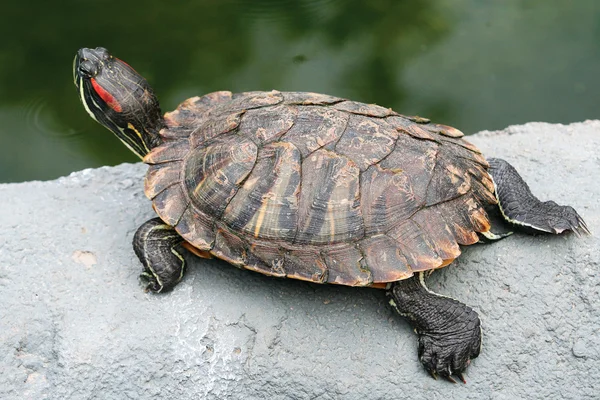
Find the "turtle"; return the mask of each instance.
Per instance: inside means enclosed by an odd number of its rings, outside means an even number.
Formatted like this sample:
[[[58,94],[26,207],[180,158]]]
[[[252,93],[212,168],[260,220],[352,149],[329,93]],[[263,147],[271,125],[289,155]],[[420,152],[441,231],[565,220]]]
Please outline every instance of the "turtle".
[[[204,258],[218,258],[240,268],[271,276],[312,282],[384,289],[391,307],[408,320],[418,336],[418,359],[431,375],[465,382],[463,372],[481,350],[481,323],[476,311],[455,299],[436,294],[427,288],[426,279],[432,271],[448,265],[461,254],[461,246],[500,239],[520,228],[533,232],[557,234],[569,231],[590,234],[583,218],[571,207],[537,199],[515,169],[506,160],[484,157],[479,149],[463,138],[461,130],[416,116],[404,116],[389,108],[311,92],[258,91],[238,93],[220,91],[186,99],[175,110],[162,115],[156,95],[146,80],[125,62],[111,55],[104,47],[79,49],[74,61],[74,81],[84,108],[92,118],[110,130],[149,167],[145,178],[144,191],[158,216],[142,224],[133,236],[133,249],[141,263],[147,292],[167,292],[180,282],[186,269],[185,250]]]

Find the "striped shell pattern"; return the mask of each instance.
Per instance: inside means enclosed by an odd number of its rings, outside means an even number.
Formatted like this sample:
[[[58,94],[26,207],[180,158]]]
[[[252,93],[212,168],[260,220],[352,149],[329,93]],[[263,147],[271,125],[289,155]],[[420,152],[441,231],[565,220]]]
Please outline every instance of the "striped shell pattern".
[[[274,276],[355,286],[375,286],[411,277],[413,272],[434,269],[448,264],[460,254],[459,246],[478,242],[477,232],[489,231],[489,222],[483,206],[495,203],[493,182],[487,172],[488,164],[476,147],[461,138],[462,132],[450,127],[431,123],[423,118],[402,116],[389,109],[313,93],[272,91],[239,93],[219,92],[189,99],[165,116],[166,126],[161,132],[164,142],[144,158],[150,166],[145,183],[145,192],[160,217],[196,248],[237,266]]]

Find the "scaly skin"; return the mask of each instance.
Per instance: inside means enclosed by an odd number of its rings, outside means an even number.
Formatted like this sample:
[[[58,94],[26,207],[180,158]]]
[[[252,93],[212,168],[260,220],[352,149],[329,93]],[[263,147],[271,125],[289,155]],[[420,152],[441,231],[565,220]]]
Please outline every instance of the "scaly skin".
[[[434,378],[439,375],[453,382],[453,375],[465,382],[462,374],[469,364],[471,359],[476,358],[479,354],[481,346],[481,328],[478,314],[471,308],[457,300],[432,293],[425,285],[423,272],[411,278],[393,283],[387,293],[390,298],[390,303],[398,313],[405,317],[413,327],[418,336],[419,343],[418,352],[419,359],[425,368]]]
[[[173,288],[182,278],[185,271],[185,261],[181,253],[183,240],[172,227],[166,224],[159,218],[153,218],[140,226],[134,235],[133,246],[135,252],[144,267],[144,271],[140,277],[147,282],[146,290],[157,293],[167,291]]]
[[[500,210],[505,220],[513,224],[529,230],[558,234],[569,230],[574,232],[578,235],[582,233],[590,233],[584,221],[572,206],[562,206],[552,201],[541,202],[531,192],[528,186],[512,165],[504,160],[495,158],[488,159],[490,165],[489,172],[493,179],[495,187],[495,191]]]

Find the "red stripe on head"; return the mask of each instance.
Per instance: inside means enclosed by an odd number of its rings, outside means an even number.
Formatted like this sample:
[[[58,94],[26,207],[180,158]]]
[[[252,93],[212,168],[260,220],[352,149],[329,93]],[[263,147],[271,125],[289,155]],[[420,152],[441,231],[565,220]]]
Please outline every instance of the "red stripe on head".
[[[94,78],[90,78],[93,87],[96,92],[105,103],[116,112],[122,112],[122,108],[118,101],[107,91],[98,84]]]

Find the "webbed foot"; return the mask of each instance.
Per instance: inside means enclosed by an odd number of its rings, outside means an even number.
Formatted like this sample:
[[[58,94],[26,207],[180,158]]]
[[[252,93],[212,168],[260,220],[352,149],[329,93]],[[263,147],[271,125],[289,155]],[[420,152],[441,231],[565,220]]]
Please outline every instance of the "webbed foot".
[[[470,364],[470,360],[475,358],[479,355],[481,344],[481,331],[478,316],[471,308],[464,306],[474,315],[469,315],[464,318],[462,316],[460,322],[450,330],[446,331],[417,332],[419,336],[418,355],[421,362],[426,370],[434,377],[438,375],[455,383],[455,381],[451,376],[456,376],[464,383],[466,383],[462,374]]]
[[[419,338],[418,351],[419,359],[427,371],[435,378],[440,376],[452,382],[456,382],[453,375],[465,383],[463,375],[471,360],[478,356],[481,348],[481,327],[478,315],[472,308],[454,299],[432,293],[425,285],[423,272],[416,276],[402,281],[394,282],[388,291],[390,303],[398,313],[405,317],[413,327]]]

